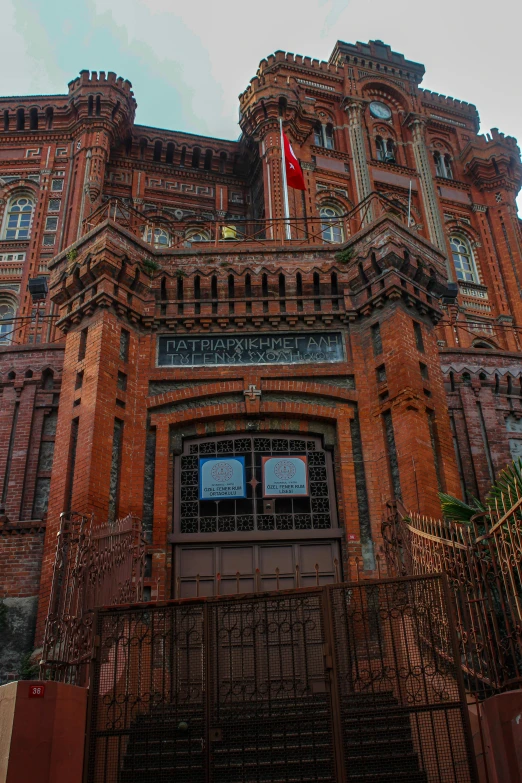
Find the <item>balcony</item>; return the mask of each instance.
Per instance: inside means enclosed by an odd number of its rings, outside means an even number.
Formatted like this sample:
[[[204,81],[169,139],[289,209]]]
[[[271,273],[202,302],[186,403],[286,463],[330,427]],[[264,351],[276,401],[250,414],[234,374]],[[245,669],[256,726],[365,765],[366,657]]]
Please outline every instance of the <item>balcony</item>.
[[[195,217],[188,219],[176,219],[175,209],[159,208],[152,213],[139,210],[120,199],[110,198],[83,222],[83,235],[108,221],[126,229],[145,242],[160,251],[221,248],[231,252],[243,249],[251,251],[254,246],[267,248],[280,246],[297,247],[314,245],[341,246],[355,234],[383,215],[388,214],[408,225],[407,210],[380,193],[373,192],[349,212],[332,218],[319,217],[262,219],[248,219],[206,220]]]

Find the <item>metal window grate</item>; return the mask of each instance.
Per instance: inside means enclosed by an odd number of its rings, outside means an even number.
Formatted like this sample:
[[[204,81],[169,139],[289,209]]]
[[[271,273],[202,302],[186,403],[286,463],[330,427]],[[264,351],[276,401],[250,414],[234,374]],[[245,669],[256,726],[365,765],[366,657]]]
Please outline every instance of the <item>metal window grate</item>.
[[[329,457],[316,440],[278,437],[240,437],[236,438],[206,440],[185,444],[185,452],[179,459],[177,487],[179,496],[177,530],[182,533],[211,533],[329,529],[336,526],[333,505],[333,484]],[[241,456],[245,457],[247,495],[246,499],[214,500],[199,500],[198,480],[198,460],[200,456]],[[262,493],[262,456],[278,456],[307,455],[310,493],[308,497],[275,498],[269,511],[264,504]]]

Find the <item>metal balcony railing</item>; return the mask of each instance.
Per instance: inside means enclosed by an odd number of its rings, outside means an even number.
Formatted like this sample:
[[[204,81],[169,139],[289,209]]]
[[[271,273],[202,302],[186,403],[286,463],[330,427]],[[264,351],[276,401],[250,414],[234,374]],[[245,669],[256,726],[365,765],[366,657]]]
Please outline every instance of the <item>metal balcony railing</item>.
[[[318,217],[263,219],[252,218],[219,220],[205,220],[196,216],[178,219],[174,208],[163,207],[152,210],[139,210],[122,199],[110,198],[83,222],[83,232],[86,233],[108,220],[121,226],[159,250],[197,248],[225,247],[230,249],[239,248],[244,244],[265,246],[282,245],[292,246],[313,245],[341,245],[364,227],[385,214],[390,214],[407,224],[407,211],[404,206],[377,192],[373,192],[349,212],[332,218]]]

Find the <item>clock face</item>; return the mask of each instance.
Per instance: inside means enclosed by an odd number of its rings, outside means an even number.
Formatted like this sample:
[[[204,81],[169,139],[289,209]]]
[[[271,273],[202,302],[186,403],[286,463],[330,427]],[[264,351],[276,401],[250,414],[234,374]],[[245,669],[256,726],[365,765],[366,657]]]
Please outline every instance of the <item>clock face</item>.
[[[379,119],[388,120],[391,118],[392,113],[390,109],[386,104],[379,102],[370,102],[370,112],[372,116]]]

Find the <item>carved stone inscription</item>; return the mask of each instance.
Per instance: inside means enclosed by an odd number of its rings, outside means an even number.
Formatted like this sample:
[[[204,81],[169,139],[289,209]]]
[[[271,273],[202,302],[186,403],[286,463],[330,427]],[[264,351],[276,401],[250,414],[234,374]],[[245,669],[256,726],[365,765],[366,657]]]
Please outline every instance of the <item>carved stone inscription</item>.
[[[158,336],[158,366],[204,366],[282,364],[324,363],[341,362],[345,358],[342,333],[338,332],[317,332],[299,333],[238,334],[211,335],[202,337],[184,336],[180,337]]]

